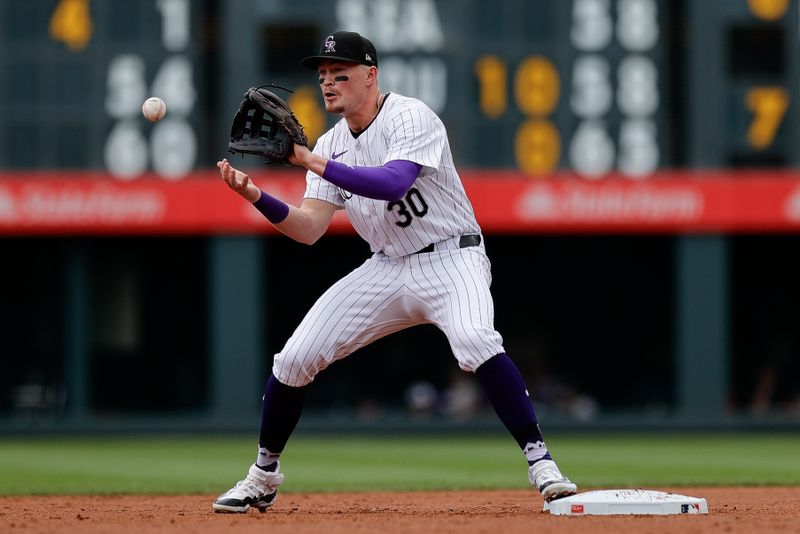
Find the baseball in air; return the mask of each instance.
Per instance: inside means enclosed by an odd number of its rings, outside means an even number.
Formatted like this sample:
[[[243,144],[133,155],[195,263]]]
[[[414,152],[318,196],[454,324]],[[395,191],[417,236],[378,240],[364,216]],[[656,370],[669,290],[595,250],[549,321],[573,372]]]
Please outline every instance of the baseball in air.
[[[166,115],[166,104],[161,98],[155,97],[150,97],[143,103],[142,108],[143,114],[148,121],[155,122],[160,120]]]

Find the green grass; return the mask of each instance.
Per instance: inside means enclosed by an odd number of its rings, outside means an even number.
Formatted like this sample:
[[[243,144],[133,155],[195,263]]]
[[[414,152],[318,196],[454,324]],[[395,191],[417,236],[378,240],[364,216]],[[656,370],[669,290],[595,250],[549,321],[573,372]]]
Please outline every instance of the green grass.
[[[257,452],[252,438],[213,438],[203,437],[75,439],[0,439],[0,495],[146,493],[219,493],[242,477]],[[524,461],[510,437],[329,437],[297,436],[291,441],[282,460],[287,479],[284,491],[338,491],[519,488],[528,487]],[[653,487],[703,485],[800,485],[800,436],[774,435],[665,435],[636,436],[622,435],[549,436],[548,443],[563,471],[574,479],[580,487]]]

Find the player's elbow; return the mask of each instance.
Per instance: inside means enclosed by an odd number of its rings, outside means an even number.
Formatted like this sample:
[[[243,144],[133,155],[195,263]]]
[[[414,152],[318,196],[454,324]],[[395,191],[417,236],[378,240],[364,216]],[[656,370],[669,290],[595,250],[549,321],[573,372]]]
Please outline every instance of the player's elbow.
[[[321,231],[315,228],[305,227],[296,227],[276,226],[276,228],[284,234],[300,244],[309,245],[313,245],[324,233],[324,229]]]
[[[302,244],[307,245],[312,245],[316,243],[324,234],[326,230],[326,226],[322,228],[309,228],[303,233],[296,237],[296,241]]]
[[[329,226],[336,208],[333,204],[321,201],[306,198],[300,208],[292,211],[293,216],[290,223],[278,229],[290,236],[298,243],[308,245],[313,245],[321,236],[325,234]]]
[[[318,235],[308,234],[309,235],[304,234],[295,238],[295,240],[301,244],[306,245],[312,245],[316,243],[322,235]]]

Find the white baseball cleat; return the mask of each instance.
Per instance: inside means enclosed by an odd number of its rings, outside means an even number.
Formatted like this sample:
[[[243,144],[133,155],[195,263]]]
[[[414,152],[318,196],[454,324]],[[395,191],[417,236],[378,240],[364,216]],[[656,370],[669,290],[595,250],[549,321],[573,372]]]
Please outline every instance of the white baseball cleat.
[[[529,467],[528,477],[532,485],[537,488],[546,502],[573,495],[577,492],[577,486],[570,480],[561,473],[554,461],[545,459],[538,461]]]
[[[248,474],[245,479],[237,482],[235,486],[218,497],[213,504],[213,511],[220,513],[245,513],[253,506],[257,507],[262,513],[275,503],[277,496],[277,488],[284,480],[284,475],[279,472],[279,464],[275,472],[266,471],[253,464],[250,468]]]

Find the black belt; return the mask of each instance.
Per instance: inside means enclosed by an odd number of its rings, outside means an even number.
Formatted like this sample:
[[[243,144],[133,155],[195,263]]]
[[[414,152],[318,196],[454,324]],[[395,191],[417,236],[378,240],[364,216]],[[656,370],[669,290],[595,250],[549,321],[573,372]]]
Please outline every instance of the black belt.
[[[481,236],[477,234],[471,234],[467,235],[460,236],[459,241],[459,248],[466,248],[475,246],[479,246],[481,242]],[[413,254],[427,253],[434,252],[435,246],[433,243],[423,248]]]

